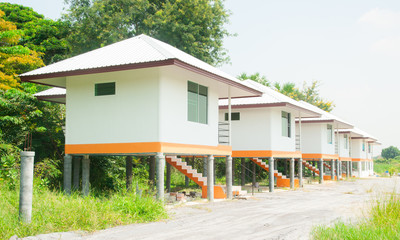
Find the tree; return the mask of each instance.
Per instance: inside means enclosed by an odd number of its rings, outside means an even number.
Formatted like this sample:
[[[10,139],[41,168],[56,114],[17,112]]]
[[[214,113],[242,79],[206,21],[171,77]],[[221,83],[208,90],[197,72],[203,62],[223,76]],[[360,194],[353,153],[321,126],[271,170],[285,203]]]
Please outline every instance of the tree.
[[[243,72],[237,78],[241,80],[247,80],[249,79],[264,85],[270,87],[271,85],[270,81],[265,77],[267,76],[262,75],[258,72],[257,72],[253,74],[249,75]]]
[[[34,150],[37,150],[36,159],[40,160],[46,157],[61,159],[64,139],[62,128],[64,126],[65,106],[61,104],[56,104],[37,100],[33,95],[37,90],[35,85],[30,83],[23,83],[20,90],[13,88],[6,91],[0,89],[0,142],[5,147],[13,146],[22,149],[27,135],[32,134],[33,141],[32,146]]]
[[[144,33],[168,43],[210,64],[217,65],[230,60],[222,46],[224,37],[231,36],[224,27],[228,21],[229,13],[224,7],[222,0],[120,0],[65,0],[69,5],[68,13],[63,17],[72,28],[68,39],[72,47],[72,55],[83,53],[139,34]]]
[[[0,89],[5,89],[15,88],[20,86],[20,81],[18,75],[19,74],[35,69],[43,65],[42,61],[39,57],[38,53],[18,44],[21,37],[24,34],[22,30],[18,30],[15,24],[11,22],[4,20],[5,13],[0,10]]]
[[[37,13],[31,8],[16,4],[6,3],[0,3],[0,10],[4,11],[5,13],[4,19],[15,24],[19,30],[23,30],[19,44],[37,52],[46,65],[65,58],[69,52],[69,46],[66,39],[68,32],[69,26],[67,23],[60,20],[56,21],[49,19],[45,19],[43,15]]]
[[[400,156],[400,151],[397,147],[391,146],[390,147],[383,149],[382,150],[381,154],[383,158],[388,159],[392,159],[398,156]]]

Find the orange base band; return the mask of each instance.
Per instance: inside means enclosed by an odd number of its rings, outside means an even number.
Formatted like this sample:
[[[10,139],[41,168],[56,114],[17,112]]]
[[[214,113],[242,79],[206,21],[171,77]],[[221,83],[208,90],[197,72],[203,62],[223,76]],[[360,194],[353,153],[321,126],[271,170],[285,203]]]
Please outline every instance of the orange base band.
[[[65,144],[65,153],[68,154],[139,154],[154,153],[158,152],[175,154],[204,155],[232,155],[232,150],[231,146],[222,145],[214,146],[199,145],[181,144],[174,143],[154,142],[140,142],[136,143],[119,143],[97,144]]]
[[[233,151],[232,153],[232,157],[241,158],[246,158],[255,157],[262,158],[267,157],[286,158],[301,158],[301,152],[295,151],[297,152],[281,151],[264,150],[266,151],[259,150],[261,151],[255,150],[246,150],[244,151]]]
[[[303,153],[302,156],[303,159],[322,159],[320,158],[325,159],[337,159],[339,158],[338,155],[334,154],[336,155],[330,154],[315,154]]]

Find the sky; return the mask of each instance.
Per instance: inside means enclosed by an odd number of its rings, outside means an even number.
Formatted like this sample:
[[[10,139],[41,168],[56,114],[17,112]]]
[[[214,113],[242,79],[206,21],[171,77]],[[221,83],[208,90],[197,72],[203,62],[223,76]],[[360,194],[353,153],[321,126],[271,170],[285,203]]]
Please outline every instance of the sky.
[[[395,104],[400,104],[400,0],[333,0],[329,1],[313,0],[225,0],[225,7],[231,11],[230,23],[227,27],[228,31],[238,36],[226,38],[224,45],[231,59],[231,63],[221,66],[222,70],[234,76],[243,72],[250,73],[259,72],[273,82],[293,82],[300,86],[305,82],[320,81],[320,95],[326,99],[334,101],[335,107],[332,113],[376,137],[382,144],[383,148],[393,145],[400,148],[400,107]],[[63,0],[10,0],[6,2],[16,3],[31,7],[48,18],[55,19],[59,18],[64,7]]]

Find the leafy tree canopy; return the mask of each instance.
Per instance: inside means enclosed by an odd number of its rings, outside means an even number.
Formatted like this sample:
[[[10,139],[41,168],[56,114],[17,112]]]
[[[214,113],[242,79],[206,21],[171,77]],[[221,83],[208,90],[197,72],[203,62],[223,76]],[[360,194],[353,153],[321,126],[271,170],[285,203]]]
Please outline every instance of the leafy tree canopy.
[[[37,13],[31,8],[16,4],[6,3],[0,3],[0,8],[5,14],[4,19],[15,24],[18,30],[23,31],[19,44],[37,52],[40,53],[40,56],[45,64],[49,64],[65,58],[69,51],[69,45],[66,39],[69,27],[67,23],[60,20],[58,21],[54,21],[50,19],[45,19],[43,15]]]
[[[64,0],[69,6],[68,12],[63,18],[71,25],[71,31],[68,39],[72,47],[72,56],[124,39],[144,33],[166,42],[210,64],[216,65],[230,61],[223,46],[223,38],[230,35],[224,26],[228,21],[230,14],[224,7],[223,0]]]
[[[43,66],[43,62],[39,57],[38,53],[18,44],[20,39],[23,34],[23,31],[17,29],[15,24],[4,19],[5,13],[0,10],[0,89],[7,90],[5,89],[16,88],[20,86],[18,74],[20,74],[37,68]]]
[[[261,73],[256,72],[256,73],[249,75],[245,73],[241,73],[237,78],[241,80],[247,80],[249,79],[264,85],[270,87],[271,87],[271,83],[270,82],[266,77],[266,76],[259,74]]]
[[[245,73],[243,73],[238,76],[238,79],[244,80],[249,79],[260,83],[266,86],[270,87],[283,94],[289,97],[299,101],[301,100],[307,102],[316,106],[325,111],[329,112],[333,110],[334,106],[333,101],[328,101],[322,98],[319,93],[318,86],[319,88],[319,81],[313,81],[310,86],[305,82],[302,88],[298,88],[295,83],[289,82],[283,83],[276,82],[271,85],[271,83],[265,76],[258,73],[253,74],[249,75]]]
[[[400,156],[400,151],[397,147],[391,146],[390,147],[383,149],[382,150],[381,154],[383,158],[388,159],[392,159],[398,156]]]

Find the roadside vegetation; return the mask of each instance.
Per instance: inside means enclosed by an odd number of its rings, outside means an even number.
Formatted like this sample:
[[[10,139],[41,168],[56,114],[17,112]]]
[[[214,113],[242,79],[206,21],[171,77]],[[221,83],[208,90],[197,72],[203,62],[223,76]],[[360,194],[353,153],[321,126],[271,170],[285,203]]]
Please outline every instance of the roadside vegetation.
[[[391,146],[390,147],[383,149],[382,150],[382,157],[374,160],[374,171],[380,175],[381,176],[392,176],[396,174],[400,173],[400,151],[397,147]]]
[[[19,237],[23,237],[52,232],[77,231],[77,230],[90,231],[98,230],[120,225],[142,222],[157,221],[166,218],[167,214],[162,203],[155,200],[151,194],[138,195],[134,192],[94,193],[87,197],[83,197],[77,192],[69,196],[55,190],[50,190],[42,185],[41,186],[40,179],[35,179],[33,198],[33,204],[32,221],[29,225],[18,221],[19,188],[10,188],[7,182],[0,182],[0,239],[7,239],[14,235]]]
[[[320,240],[335,240],[339,239],[358,240],[368,240],[395,239],[400,239],[400,195],[394,192],[393,193],[377,197],[372,203],[370,207],[370,210],[365,213],[365,217],[359,219],[355,222],[348,223],[341,221],[337,222],[332,226],[319,226],[315,227],[312,233],[312,238]]]

